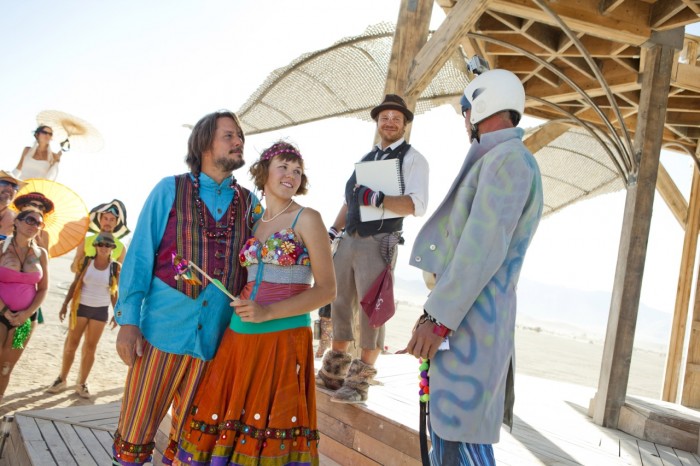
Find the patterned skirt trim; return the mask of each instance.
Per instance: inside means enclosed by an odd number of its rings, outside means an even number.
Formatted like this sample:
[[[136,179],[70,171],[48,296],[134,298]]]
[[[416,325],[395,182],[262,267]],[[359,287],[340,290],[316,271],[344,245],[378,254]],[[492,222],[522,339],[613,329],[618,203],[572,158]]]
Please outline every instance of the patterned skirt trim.
[[[182,464],[227,466],[236,465],[285,466],[319,465],[318,450],[319,433],[316,427],[316,409],[311,328],[304,327],[263,334],[240,334],[228,329],[225,334],[216,356],[211,362],[197,393],[181,434],[176,457]]]

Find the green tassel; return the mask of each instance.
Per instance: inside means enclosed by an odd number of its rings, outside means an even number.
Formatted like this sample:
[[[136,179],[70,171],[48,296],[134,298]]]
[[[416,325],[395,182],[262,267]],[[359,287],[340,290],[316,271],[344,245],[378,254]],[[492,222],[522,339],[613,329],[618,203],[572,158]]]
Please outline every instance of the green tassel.
[[[26,319],[25,323],[16,328],[13,339],[12,345],[12,349],[24,349],[24,344],[29,337],[31,330],[31,319]]]

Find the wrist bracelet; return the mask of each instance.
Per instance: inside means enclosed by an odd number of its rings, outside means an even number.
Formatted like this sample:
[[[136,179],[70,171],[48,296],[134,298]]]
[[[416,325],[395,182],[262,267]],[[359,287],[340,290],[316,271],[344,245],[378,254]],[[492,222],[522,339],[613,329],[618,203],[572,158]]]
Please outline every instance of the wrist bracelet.
[[[451,330],[447,327],[438,321],[424,310],[425,315],[428,321],[432,322],[434,324],[433,333],[443,338],[447,337]]]

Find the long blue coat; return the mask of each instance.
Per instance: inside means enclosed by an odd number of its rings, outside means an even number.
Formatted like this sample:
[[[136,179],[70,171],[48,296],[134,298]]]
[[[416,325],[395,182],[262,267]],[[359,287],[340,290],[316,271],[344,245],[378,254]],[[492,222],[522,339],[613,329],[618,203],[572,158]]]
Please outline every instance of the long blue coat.
[[[455,332],[449,338],[449,350],[440,351],[431,361],[430,376],[430,426],[442,439],[473,443],[497,443],[504,412],[504,401],[508,368],[514,353],[514,338],[516,307],[516,287],[525,254],[537,227],[542,213],[543,199],[541,175],[535,159],[522,143],[523,129],[511,128],[484,134],[479,143],[473,142],[460,171],[442,203],[424,225],[416,239],[410,260],[411,265],[436,275],[435,285],[424,306],[427,312]]]

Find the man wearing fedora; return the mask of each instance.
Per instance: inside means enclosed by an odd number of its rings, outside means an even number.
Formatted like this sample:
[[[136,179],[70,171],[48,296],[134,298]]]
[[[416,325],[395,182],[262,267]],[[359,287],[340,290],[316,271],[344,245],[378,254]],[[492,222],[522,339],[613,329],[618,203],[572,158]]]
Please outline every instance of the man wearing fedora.
[[[122,201],[115,199],[110,202],[98,205],[90,211],[89,217],[90,219],[89,228],[94,234],[86,237],[77,247],[75,257],[71,265],[71,272],[77,273],[86,256],[95,256],[96,251],[93,245],[96,237],[101,233],[111,233],[117,246],[112,252],[112,259],[122,264],[126,253],[126,246],[119,240],[130,232],[126,224],[126,210]]]
[[[396,259],[395,248],[400,241],[404,217],[410,215],[421,216],[425,214],[428,200],[429,169],[427,160],[414,148],[404,140],[406,125],[412,121],[414,116],[400,96],[388,93],[382,103],[372,109],[370,115],[375,120],[380,140],[372,150],[362,158],[361,162],[391,159],[399,159],[400,184],[403,188],[401,195],[386,195],[376,186],[365,186],[358,184],[355,171],[346,183],[344,203],[329,231],[331,240],[342,234],[334,259],[337,287],[337,296],[331,307],[333,334],[332,346],[324,355],[318,383],[336,391],[331,401],[345,403],[359,403],[367,400],[369,384],[377,372],[374,365],[384,345],[385,330],[384,325],[376,328],[370,325],[367,315],[360,311],[359,345],[361,349],[361,359],[352,359],[348,351],[351,342],[355,340],[353,333],[353,314],[358,311],[358,304],[387,265],[380,246],[390,244],[392,274]],[[363,222],[360,215],[360,206],[369,206],[389,210],[400,216]]]
[[[8,172],[0,169],[0,239],[5,239],[7,236],[12,234],[14,221],[16,215],[9,207],[13,201],[17,193],[26,183],[13,176]]]

